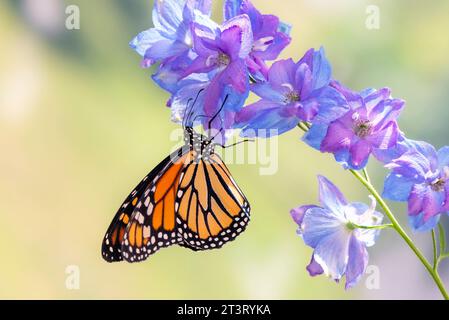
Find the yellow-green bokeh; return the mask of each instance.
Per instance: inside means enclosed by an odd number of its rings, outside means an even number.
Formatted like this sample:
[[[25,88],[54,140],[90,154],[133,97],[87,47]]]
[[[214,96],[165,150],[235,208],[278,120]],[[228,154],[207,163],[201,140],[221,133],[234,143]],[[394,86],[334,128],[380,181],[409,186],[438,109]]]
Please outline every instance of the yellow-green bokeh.
[[[70,1],[48,0],[0,0],[0,200],[0,298],[51,298],[62,299],[147,298],[154,299],[171,298],[300,299],[323,298],[438,298],[438,293],[417,261],[398,237],[389,231],[383,232],[378,244],[370,250],[370,263],[379,267],[380,290],[368,290],[363,279],[358,287],[350,291],[324,277],[310,278],[305,271],[311,251],[294,232],[296,228],[289,215],[289,210],[297,205],[315,203],[317,199],[316,174],[324,174],[341,187],[349,199],[368,201],[366,192],[328,156],[310,149],[299,140],[301,133],[298,129],[279,137],[279,170],[275,175],[261,176],[257,165],[230,165],[231,171],[252,204],[252,220],[248,229],[235,241],[219,250],[197,253],[178,247],[162,250],[143,264],[107,264],[101,259],[100,246],[103,235],[118,206],[135,184],[171,150],[170,132],[178,126],[170,122],[170,111],[165,106],[166,94],[151,82],[150,71],[139,68],[139,56],[128,47],[129,40],[137,33],[151,26],[151,1],[129,0]],[[407,106],[400,120],[401,127],[411,138],[428,140],[439,147],[449,142],[447,102],[449,95],[449,36],[449,3],[445,1],[413,1],[253,0],[262,12],[275,14],[293,25],[293,42],[281,56],[299,58],[309,48],[323,45],[333,66],[334,77],[355,89],[390,86],[395,96],[407,100]],[[77,4],[81,12],[81,30],[68,31],[64,28],[65,6]],[[81,273],[80,290],[68,290],[65,285],[68,265],[78,265]],[[380,30],[368,30],[365,25],[368,5],[377,5],[380,10]],[[380,189],[385,172],[378,164],[372,164],[373,179]],[[429,243],[426,235],[415,235],[427,253]],[[215,0],[215,17],[221,20],[220,1]],[[398,204],[395,208],[404,223],[404,206]],[[56,20],[55,25],[48,24],[47,13]]]

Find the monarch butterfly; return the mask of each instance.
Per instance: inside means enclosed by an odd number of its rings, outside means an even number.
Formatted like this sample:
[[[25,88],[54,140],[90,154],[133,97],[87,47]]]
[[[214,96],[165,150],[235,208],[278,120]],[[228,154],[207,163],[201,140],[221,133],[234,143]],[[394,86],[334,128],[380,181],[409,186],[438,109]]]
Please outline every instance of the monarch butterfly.
[[[244,231],[249,221],[250,213],[250,206],[245,196],[235,182],[220,156],[214,152],[215,146],[220,145],[214,142],[214,137],[207,137],[194,131],[193,127],[184,125],[184,145],[166,158],[147,175],[143,179],[127,197],[111,222],[102,243],[102,257],[109,262],[115,262],[123,260],[130,262],[138,262],[146,259],[161,248],[176,244],[195,251],[199,250],[218,249],[228,242],[233,240]],[[209,121],[209,127],[216,116]]]

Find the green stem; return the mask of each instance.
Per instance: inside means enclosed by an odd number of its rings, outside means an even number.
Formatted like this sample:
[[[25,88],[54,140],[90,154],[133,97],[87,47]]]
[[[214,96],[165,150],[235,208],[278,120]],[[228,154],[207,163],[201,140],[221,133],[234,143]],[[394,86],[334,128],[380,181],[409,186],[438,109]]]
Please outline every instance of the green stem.
[[[364,176],[366,180],[370,183],[371,183],[371,182],[368,172],[366,168],[364,168],[363,171]]]
[[[437,261],[437,269],[438,267],[440,262],[445,259],[448,258],[449,258],[449,252],[446,252],[446,236],[444,228],[441,222],[438,225],[439,246],[439,253]]]
[[[375,198],[386,214],[394,228],[412,250],[427,270],[431,276],[438,287],[441,293],[446,300],[449,300],[449,295],[446,290],[442,281],[438,273],[427,260],[421,252],[416,246],[411,239],[404,230],[388,206],[383,199],[379,194],[375,188],[358,172],[354,170],[349,170],[367,189]]]
[[[433,251],[433,268],[434,272],[437,272],[439,261],[439,257],[437,251],[437,243],[436,238],[435,231],[433,228],[431,232],[432,237]]]
[[[439,222],[438,227],[438,231],[440,243],[440,256],[441,256],[445,255],[446,251],[446,237],[444,228],[441,222]]]
[[[355,228],[364,229],[378,229],[393,228],[393,224],[386,224],[370,226],[361,226],[356,224],[352,224]]]

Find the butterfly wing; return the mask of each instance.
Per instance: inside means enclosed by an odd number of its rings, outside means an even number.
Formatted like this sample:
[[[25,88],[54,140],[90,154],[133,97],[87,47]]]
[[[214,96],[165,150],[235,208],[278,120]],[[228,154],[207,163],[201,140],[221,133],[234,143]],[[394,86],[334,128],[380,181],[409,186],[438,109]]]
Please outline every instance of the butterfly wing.
[[[245,196],[235,182],[226,166],[217,154],[211,154],[210,156],[190,164],[185,167],[180,180],[175,205],[177,212],[177,221],[182,238],[180,245],[187,247],[193,250],[203,250],[220,248],[226,243],[234,239],[244,231],[249,221],[250,206]]]
[[[111,262],[124,259],[129,262],[142,261],[163,247],[176,244],[195,250],[203,250],[219,248],[236,237],[244,231],[249,221],[250,206],[246,198],[235,182],[226,166],[218,155],[213,154],[204,159],[196,160],[193,149],[184,147],[165,159],[145,177],[127,198],[117,213],[110,226],[104,239],[102,248],[104,260]]]
[[[131,217],[147,188],[151,183],[170,162],[171,156],[168,156],[146,176],[141,181],[128,196],[118,210],[111,223],[106,233],[102,243],[102,255],[105,260],[109,262],[115,262],[123,260],[121,248],[127,225],[130,223]]]
[[[133,212],[124,234],[121,251],[124,259],[129,262],[137,262],[145,260],[149,255],[154,253],[161,248],[183,241],[177,229],[176,215],[175,210],[175,200],[178,190],[180,177],[186,165],[192,162],[192,152],[189,148],[185,148],[178,151],[178,154],[172,156],[170,160],[160,172],[153,178],[151,183],[147,185]]]

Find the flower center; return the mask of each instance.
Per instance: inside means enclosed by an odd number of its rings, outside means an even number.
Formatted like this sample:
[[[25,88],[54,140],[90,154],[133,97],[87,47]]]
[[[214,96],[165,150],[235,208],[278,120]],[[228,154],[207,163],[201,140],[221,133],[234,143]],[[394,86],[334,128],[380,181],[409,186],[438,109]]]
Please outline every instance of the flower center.
[[[445,179],[441,178],[438,179],[430,184],[431,189],[436,192],[440,192],[444,191],[445,183],[446,183]]]
[[[367,120],[358,120],[355,125],[354,128],[354,132],[358,137],[363,138],[367,137],[371,133],[372,127],[371,123]]]
[[[269,46],[273,43],[274,39],[274,37],[270,36],[265,37],[261,38],[254,42],[252,49],[252,51],[266,51]]]
[[[357,227],[354,223],[353,223],[350,221],[349,220],[346,224],[346,228],[350,231],[352,231],[358,228]]]
[[[221,52],[218,54],[217,61],[217,65],[221,67],[221,66],[225,66],[229,65],[230,61],[230,57],[227,55]]]
[[[285,95],[285,99],[286,103],[294,103],[300,101],[300,95],[297,91],[293,90],[291,90]]]

